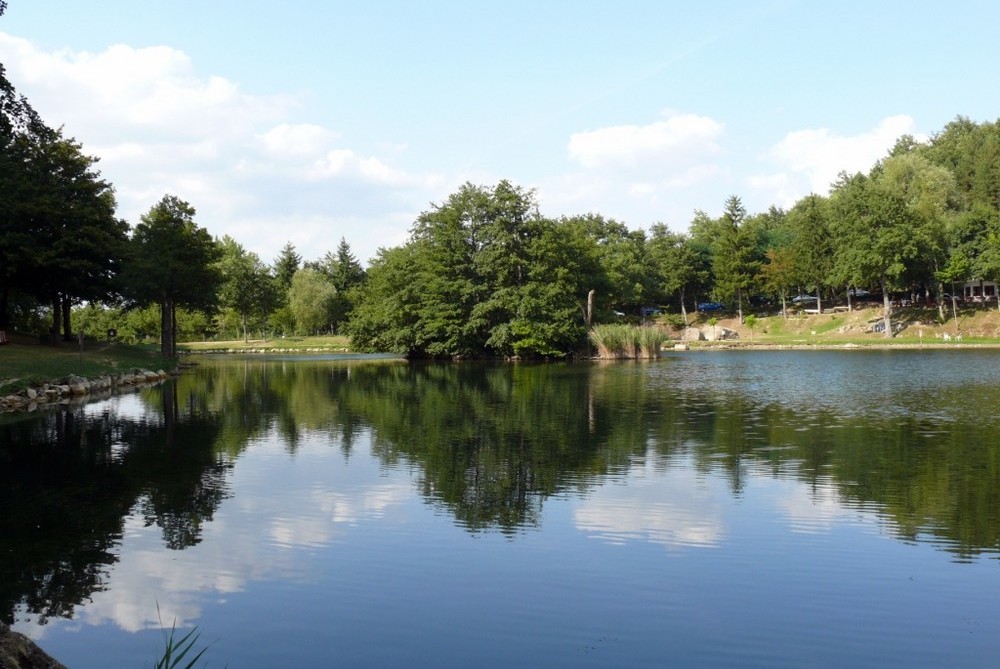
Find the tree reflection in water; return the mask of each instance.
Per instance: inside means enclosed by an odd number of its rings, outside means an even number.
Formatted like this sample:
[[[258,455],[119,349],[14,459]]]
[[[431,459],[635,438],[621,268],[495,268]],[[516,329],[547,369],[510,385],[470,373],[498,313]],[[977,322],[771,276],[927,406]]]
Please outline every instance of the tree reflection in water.
[[[9,623],[18,609],[41,620],[72,614],[74,607],[104,587],[129,513],[161,528],[166,547],[179,550],[194,545],[228,494],[228,472],[247,445],[260,436],[279,440],[292,458],[306,436],[322,435],[349,457],[355,445],[364,444],[386,465],[412,467],[418,492],[450,513],[469,532],[498,531],[510,536],[540,522],[544,501],[553,495],[584,492],[655,458],[656,467],[693,466],[695,473],[723,473],[733,495],[741,495],[748,469],[802,482],[808,490],[837,495],[841,504],[875,511],[886,519],[885,528],[903,540],[934,536],[960,560],[1000,550],[1000,427],[988,414],[975,421],[948,418],[973,392],[983,407],[1000,401],[1000,385],[930,387],[923,398],[905,385],[879,403],[936,407],[934,416],[911,411],[888,418],[882,413],[843,410],[838,403],[818,404],[803,412],[800,401],[779,388],[763,394],[749,385],[685,382],[693,368],[675,359],[610,365],[583,363],[516,364],[301,361],[254,359],[205,363],[176,381],[142,391],[146,412],[134,418],[76,408],[0,425],[0,616]]]

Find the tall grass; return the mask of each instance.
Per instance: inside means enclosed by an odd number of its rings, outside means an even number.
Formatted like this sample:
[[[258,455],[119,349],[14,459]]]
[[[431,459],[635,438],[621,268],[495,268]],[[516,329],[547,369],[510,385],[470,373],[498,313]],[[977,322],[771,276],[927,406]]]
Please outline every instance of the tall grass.
[[[195,651],[195,645],[200,637],[197,627],[194,627],[181,636],[177,636],[176,624],[172,624],[168,634],[160,619],[160,625],[164,640],[164,650],[155,664],[153,669],[193,669],[208,648],[207,646]],[[159,607],[157,603],[157,614],[159,620]]]
[[[641,358],[650,359],[655,358],[659,355],[662,344],[666,339],[666,335],[659,328],[648,326],[640,326],[617,324],[604,324],[594,326],[589,333],[589,339],[597,350],[597,357],[604,359],[632,359]]]

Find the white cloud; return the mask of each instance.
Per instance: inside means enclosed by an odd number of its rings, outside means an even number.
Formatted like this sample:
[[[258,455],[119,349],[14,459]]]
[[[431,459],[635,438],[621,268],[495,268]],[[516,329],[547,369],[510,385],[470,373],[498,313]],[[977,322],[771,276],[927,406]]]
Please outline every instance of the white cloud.
[[[310,124],[298,124],[280,123],[259,136],[266,152],[281,157],[310,156],[322,151],[324,147],[332,144],[339,139],[338,134],[321,126]]]
[[[644,126],[630,125],[615,126],[573,134],[569,141],[568,150],[571,157],[585,167],[591,169],[647,169],[653,164],[665,162],[668,173],[678,168],[687,169],[691,160],[703,160],[706,155],[716,154],[720,151],[716,141],[724,131],[724,125],[707,117],[690,114],[677,114]]]
[[[788,180],[800,183],[804,180],[809,191],[798,193],[797,198],[811,192],[826,194],[840,172],[867,172],[879,159],[883,158],[902,134],[915,134],[915,120],[908,116],[898,115],[883,119],[877,126],[870,130],[856,135],[839,135],[826,128],[800,130],[789,133],[768,151],[765,158],[781,167]],[[779,178],[775,174],[768,178],[773,181]],[[757,180],[758,185],[766,185],[766,181]]]
[[[634,227],[645,227],[657,221],[669,221],[675,224],[687,224],[693,211],[682,203],[691,201],[692,189],[699,189],[728,177],[729,170],[722,162],[724,151],[720,143],[725,130],[725,124],[706,116],[664,110],[662,118],[643,125],[616,125],[573,134],[567,142],[567,157],[578,169],[541,183],[546,208],[556,215],[593,211],[628,223]]]
[[[440,195],[442,177],[432,174],[410,174],[392,164],[406,148],[397,142],[374,147],[371,152],[345,145],[340,133],[318,124],[297,122],[292,117],[301,111],[301,101],[289,96],[261,96],[244,92],[238,84],[221,77],[201,74],[186,53],[164,46],[144,48],[116,45],[97,53],[62,50],[48,53],[26,40],[0,33],[0,57],[10,78],[51,126],[64,125],[66,134],[80,140],[86,153],[100,157],[99,170],[116,189],[120,216],[133,223],[167,192],[189,201],[197,210],[196,220],[214,235],[229,234],[268,261],[290,240],[306,259],[317,258],[345,237],[362,262],[373,255],[377,247],[401,241],[417,213]]]

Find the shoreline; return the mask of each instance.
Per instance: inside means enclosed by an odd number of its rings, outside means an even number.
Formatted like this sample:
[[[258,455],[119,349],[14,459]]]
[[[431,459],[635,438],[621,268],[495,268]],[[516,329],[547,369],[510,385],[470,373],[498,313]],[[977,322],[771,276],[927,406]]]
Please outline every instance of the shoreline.
[[[135,369],[128,372],[115,375],[106,375],[93,379],[72,375],[28,387],[15,393],[0,396],[0,414],[21,413],[31,413],[61,407],[88,403],[135,391],[158,384],[172,377],[179,376],[181,370],[177,369],[170,373],[160,370],[154,372],[146,369]]]

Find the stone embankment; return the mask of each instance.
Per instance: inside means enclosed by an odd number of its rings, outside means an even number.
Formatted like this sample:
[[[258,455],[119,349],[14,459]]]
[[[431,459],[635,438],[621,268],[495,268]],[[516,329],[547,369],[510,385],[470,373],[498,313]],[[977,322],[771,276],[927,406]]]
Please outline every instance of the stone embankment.
[[[155,371],[136,369],[126,373],[102,376],[95,379],[89,379],[73,375],[57,381],[46,383],[36,387],[29,387],[15,394],[0,397],[0,411],[33,411],[51,406],[95,399],[102,399],[123,391],[158,382],[168,378],[169,374],[163,370]]]

